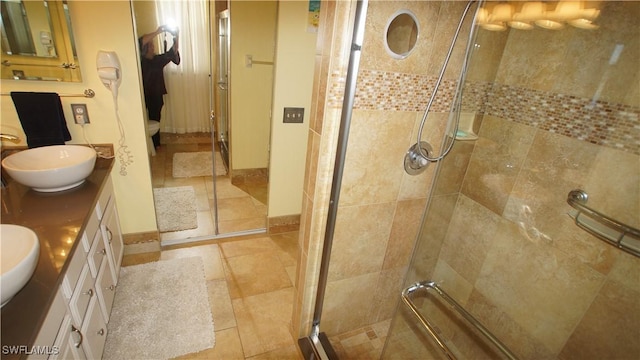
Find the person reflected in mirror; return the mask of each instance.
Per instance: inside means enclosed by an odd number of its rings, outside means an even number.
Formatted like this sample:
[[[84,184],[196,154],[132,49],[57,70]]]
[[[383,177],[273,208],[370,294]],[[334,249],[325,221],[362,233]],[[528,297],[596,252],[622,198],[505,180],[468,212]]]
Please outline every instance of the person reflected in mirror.
[[[144,92],[146,106],[148,113],[148,119],[160,122],[162,108],[164,104],[163,97],[167,92],[164,77],[164,67],[170,62],[180,65],[179,42],[178,30],[171,30],[165,24],[157,28],[154,32],[143,35],[138,39],[141,53],[141,64]],[[164,52],[160,54],[155,54],[155,37],[166,32],[169,32],[173,37],[173,44],[170,49],[166,50],[166,39]],[[152,137],[155,148],[160,146],[160,132],[159,131]]]

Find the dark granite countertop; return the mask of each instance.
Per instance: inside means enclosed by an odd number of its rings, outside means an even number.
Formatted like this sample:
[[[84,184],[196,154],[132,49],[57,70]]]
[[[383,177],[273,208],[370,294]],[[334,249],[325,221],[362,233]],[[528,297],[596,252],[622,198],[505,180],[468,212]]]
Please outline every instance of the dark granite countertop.
[[[21,225],[31,229],[37,234],[40,244],[40,256],[34,274],[25,287],[1,309],[1,332],[2,358],[6,359],[19,356],[6,353],[6,346],[23,345],[32,346],[43,321],[62,281],[62,275],[68,266],[68,255],[73,253],[77,247],[88,220],[97,203],[99,194],[106,183],[115,160],[98,158],[93,171],[83,184],[72,189],[53,193],[37,192],[3,176],[7,184],[1,191],[1,223]]]

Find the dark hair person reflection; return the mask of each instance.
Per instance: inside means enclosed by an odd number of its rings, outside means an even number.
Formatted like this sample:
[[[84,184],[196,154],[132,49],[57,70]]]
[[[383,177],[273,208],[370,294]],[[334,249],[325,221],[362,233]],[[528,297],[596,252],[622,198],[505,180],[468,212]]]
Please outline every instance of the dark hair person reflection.
[[[164,78],[164,74],[163,69],[170,61],[179,66],[180,62],[180,55],[178,49],[179,43],[178,30],[172,30],[165,25],[157,27],[156,31],[144,35],[139,38],[139,43],[141,54],[141,64],[145,101],[148,113],[148,120],[152,120],[160,122],[162,108],[164,104],[163,95],[167,93]],[[160,54],[155,54],[154,38],[158,35],[169,31],[173,36],[173,44],[170,49],[166,50],[166,38],[164,42],[165,46],[164,53]],[[152,137],[155,148],[160,146],[160,132],[158,132]]]

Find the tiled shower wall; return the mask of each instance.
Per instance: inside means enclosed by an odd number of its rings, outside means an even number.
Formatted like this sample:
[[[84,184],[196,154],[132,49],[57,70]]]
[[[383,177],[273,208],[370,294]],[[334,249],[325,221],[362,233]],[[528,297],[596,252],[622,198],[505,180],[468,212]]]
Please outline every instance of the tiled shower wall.
[[[622,252],[579,229],[568,215],[572,208],[565,202],[569,191],[580,187],[590,194],[589,206],[632,226],[640,227],[640,89],[638,61],[640,32],[635,22],[640,13],[640,2],[605,2],[599,21],[600,30],[592,32],[570,28],[556,32],[537,30],[527,32],[512,30],[504,42],[485,32],[478,41],[481,51],[503,54],[482,106],[483,118],[477,143],[457,143],[451,155],[443,162],[409,281],[435,279],[522,359],[560,358],[565,359],[635,358],[640,356],[639,334],[640,312],[640,259]],[[397,354],[410,347],[405,340],[413,338],[413,355],[429,349],[400,320],[393,329],[388,352]],[[478,354],[478,348],[431,306],[423,311],[439,320],[441,327],[460,351]],[[611,64],[611,55],[616,45],[625,45],[617,64]],[[468,77],[481,83],[482,74],[474,73]]]

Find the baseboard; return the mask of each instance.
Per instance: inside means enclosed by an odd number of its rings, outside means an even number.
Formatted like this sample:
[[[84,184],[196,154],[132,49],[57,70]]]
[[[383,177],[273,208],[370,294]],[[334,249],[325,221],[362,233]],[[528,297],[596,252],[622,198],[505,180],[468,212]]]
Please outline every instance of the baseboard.
[[[160,241],[160,235],[158,231],[152,231],[148,232],[143,232],[137,233],[123,234],[123,241],[125,245],[129,245],[148,242],[153,241]]]
[[[267,218],[267,224],[268,234],[275,234],[296,231],[298,231],[300,227],[300,215],[287,215],[289,216],[284,216]]]

